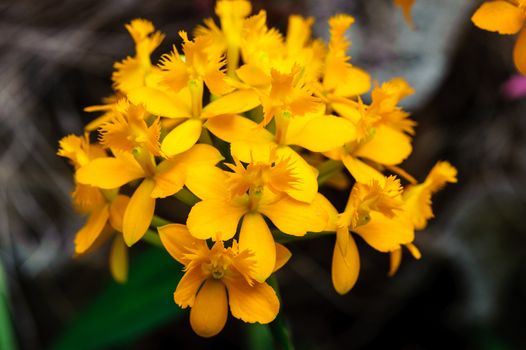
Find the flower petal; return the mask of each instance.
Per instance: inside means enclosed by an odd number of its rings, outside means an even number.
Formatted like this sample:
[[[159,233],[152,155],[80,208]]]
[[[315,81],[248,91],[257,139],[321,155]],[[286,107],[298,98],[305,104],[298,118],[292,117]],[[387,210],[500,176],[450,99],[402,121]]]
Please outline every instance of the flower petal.
[[[188,254],[189,250],[194,250],[199,247],[207,248],[206,242],[195,238],[191,235],[186,226],[181,224],[168,224],[157,228],[161,242],[170,255],[177,261],[186,266],[191,261],[184,255]]]
[[[242,66],[235,71],[240,80],[249,85],[255,87],[259,87],[263,88],[269,86],[271,82],[270,76],[263,71],[258,65],[254,64],[247,63]]]
[[[199,202],[193,206],[188,216],[187,223],[188,229],[193,236],[199,239],[228,240],[235,235],[239,221],[246,212],[246,206],[239,205],[223,199],[209,199]]]
[[[324,231],[336,232],[336,225],[339,215],[337,211],[337,210],[327,198],[321,194],[318,193],[316,202],[327,214],[328,220],[326,226],[323,230]]]
[[[205,144],[196,144],[188,150],[169,159],[162,161],[158,166],[154,177],[156,185],[152,193],[152,197],[159,198],[163,198],[177,193],[184,185],[187,179],[189,173],[194,177],[203,177],[198,171],[214,167],[214,165],[223,159],[218,150],[212,146]],[[223,185],[221,189],[225,189]]]
[[[358,157],[362,157],[370,159],[382,164],[391,165],[395,165],[399,164],[409,156],[412,150],[411,142],[411,138],[402,132],[386,126],[379,126],[376,130],[375,135],[372,140],[366,143],[359,148],[354,155]]]
[[[128,272],[128,250],[123,239],[122,235],[117,234],[113,242],[110,253],[110,271],[115,281],[122,283],[127,282]]]
[[[264,281],[270,276],[274,269],[276,262],[276,248],[273,236],[262,216],[258,213],[249,213],[244,216],[239,238],[239,247],[241,251],[248,250],[254,254],[255,263],[251,274],[253,278],[260,282]]]
[[[284,245],[277,243],[275,243],[276,251],[276,262],[273,271],[274,272],[282,268],[290,259],[292,255],[292,254],[289,249],[284,246]]]
[[[212,279],[208,279],[204,284],[197,294],[190,313],[190,323],[194,331],[201,337],[211,337],[217,335],[223,328],[226,322],[228,314],[227,294],[226,289],[222,282]]]
[[[155,199],[151,197],[151,194],[155,184],[153,180],[149,179],[145,179],[135,191],[130,200],[124,215],[123,222],[123,231],[124,239],[127,245],[131,246],[141,239],[147,230],[149,226],[154,213],[155,205]]]
[[[214,147],[210,145],[206,144],[196,144],[191,148],[187,151],[178,155],[173,158],[174,161],[181,162],[188,166],[207,165],[214,165],[224,159],[220,152]]]
[[[323,210],[322,206],[315,203],[310,205],[293,199],[287,196],[283,196],[280,200],[268,203],[262,202],[259,207],[258,211],[268,217],[280,231],[290,235],[301,236],[305,235],[307,231],[314,232],[320,232],[327,226],[327,213]]]
[[[253,90],[239,90],[223,96],[215,100],[204,107],[200,118],[209,118],[225,114],[237,114],[245,112],[254,108],[261,104],[258,94]]]
[[[189,119],[177,126],[166,135],[161,144],[161,150],[169,157],[186,151],[196,144],[201,134],[202,126],[202,122],[197,119]]]
[[[280,304],[275,292],[267,283],[256,283],[251,287],[244,278],[231,279],[223,278],[228,290],[230,309],[233,316],[246,322],[251,323],[258,322],[262,324],[266,324],[272,322],[278,313]]]
[[[133,157],[131,154],[126,153],[122,153],[115,157],[110,157],[98,158],[93,160],[79,169],[76,173],[76,180],[80,183],[87,184],[104,189],[110,189],[117,188],[133,180],[144,177],[144,171],[137,161]]]
[[[173,158],[162,161],[157,167],[154,178],[155,184],[150,197],[157,198],[164,198],[172,195],[181,190],[184,185],[186,177],[186,168],[183,163],[175,161]]]
[[[187,172],[186,185],[190,191],[202,200],[211,199],[224,199],[229,197],[228,188],[226,184],[227,177],[224,171],[214,166],[197,166],[188,168]]]
[[[122,232],[123,220],[124,214],[130,199],[128,196],[122,195],[118,195],[112,202],[110,208],[110,214],[109,218],[111,226],[118,232]]]
[[[343,155],[342,159],[343,163],[347,169],[351,174],[356,181],[360,183],[368,184],[375,180],[382,184],[385,182],[385,177],[377,170],[360,160],[349,155]]]
[[[288,159],[290,166],[293,171],[293,175],[298,178],[298,181],[292,189],[288,189],[286,193],[293,198],[299,201],[307,203],[311,203],[314,199],[318,190],[318,185],[317,181],[318,171],[305,161],[299,154],[289,147],[278,147],[276,150],[277,161]]]
[[[521,28],[525,19],[525,14],[519,7],[506,1],[487,1],[482,4],[473,15],[471,19],[476,26],[482,29],[495,32],[502,34],[516,34]]]
[[[265,144],[274,142],[274,135],[264,128],[248,118],[233,114],[224,114],[208,120],[205,125],[214,135],[223,140],[231,143],[237,141],[249,141],[258,144]]]
[[[369,74],[365,71],[359,68],[350,66],[346,68],[346,72],[344,80],[339,84],[337,84],[335,88],[334,95],[338,96],[347,97],[361,95],[369,91],[371,84],[371,78]]]
[[[94,210],[91,214],[90,214],[86,223],[78,232],[75,238],[75,254],[83,254],[86,250],[90,248],[97,238],[101,233],[109,217],[109,209],[107,205],[104,205]]]
[[[182,308],[190,307],[194,306],[195,298],[201,286],[207,277],[204,272],[199,266],[194,268],[187,270],[181,279],[174,293],[174,302]]]
[[[127,95],[131,102],[136,105],[142,104],[148,112],[154,115],[172,118],[189,118],[191,114],[190,106],[181,98],[175,94],[168,94],[161,90],[145,86],[133,90]]]
[[[522,75],[526,75],[526,24],[520,34],[515,45],[513,54],[515,64],[518,70]]]
[[[351,290],[358,278],[360,267],[360,262],[358,250],[355,241],[347,230],[348,229],[341,229],[337,231],[337,241],[334,247],[331,273],[333,285],[336,291],[341,295],[345,294]]]
[[[390,277],[395,275],[398,270],[401,263],[402,255],[402,251],[401,247],[390,252],[390,268],[388,274]]]
[[[286,143],[300,146],[314,152],[325,152],[341,146],[355,138],[355,129],[351,122],[343,118],[326,115],[324,116],[307,116],[299,118],[293,118],[290,123],[286,139]]]
[[[414,230],[411,221],[404,215],[399,215],[393,218],[389,218],[378,212],[370,211],[371,220],[366,225],[360,226],[354,229],[370,246],[382,252],[388,252],[397,249],[403,244],[412,242],[414,238]]]

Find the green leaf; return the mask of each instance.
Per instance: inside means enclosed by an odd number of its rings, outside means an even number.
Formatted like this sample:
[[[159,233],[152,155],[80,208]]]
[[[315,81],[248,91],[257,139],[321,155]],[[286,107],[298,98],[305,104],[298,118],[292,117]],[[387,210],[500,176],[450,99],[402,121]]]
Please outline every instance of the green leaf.
[[[278,346],[273,348],[284,350],[294,350],[295,348],[292,339],[291,331],[289,326],[282,311],[283,309],[281,306],[280,311],[276,317],[269,325],[269,329],[275,342]],[[282,304],[282,299],[279,290],[279,285],[277,279],[275,275],[271,275],[267,281],[267,282],[275,291],[281,304]]]
[[[122,285],[112,281],[66,330],[52,348],[56,350],[67,349],[87,350],[94,349],[101,349],[129,344],[154,329],[171,321],[181,318],[184,312],[173,302],[173,292],[182,276],[182,266],[175,261],[163,250],[153,247],[135,258],[130,267],[130,273],[128,282]]]
[[[8,295],[7,280],[0,260],[0,349],[4,350],[13,350],[16,348],[13,333],[11,322],[9,314],[8,301]]]
[[[272,334],[270,330],[269,325],[256,323],[250,324],[246,323],[246,330],[248,338],[248,349],[255,350],[263,350],[272,349],[275,347],[274,344]]]

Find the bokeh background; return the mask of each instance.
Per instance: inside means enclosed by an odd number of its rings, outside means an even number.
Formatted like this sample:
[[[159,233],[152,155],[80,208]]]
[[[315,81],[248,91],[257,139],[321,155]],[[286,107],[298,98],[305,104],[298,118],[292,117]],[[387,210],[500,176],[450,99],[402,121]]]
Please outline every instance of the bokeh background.
[[[418,123],[413,154],[403,166],[421,180],[436,160],[450,160],[459,170],[459,184],[449,186],[434,198],[436,218],[416,239],[424,257],[418,263],[406,255],[398,275],[387,278],[388,258],[361,244],[362,266],[360,279],[351,293],[341,298],[333,290],[329,279],[333,238],[292,243],[293,259],[278,275],[283,299],[282,309],[298,349],[375,349],[387,346],[392,349],[526,349],[526,96],[510,93],[509,82],[515,74],[511,58],[514,38],[481,31],[471,24],[470,17],[479,2],[463,0],[417,0],[414,9],[416,30],[410,30],[390,0],[261,0],[252,2],[257,10],[264,4],[272,24],[284,30],[289,13],[316,16],[315,36],[327,36],[326,19],[337,12],[348,12],[358,19],[351,31],[353,64],[368,69],[379,82],[402,75],[417,89],[405,106]],[[190,329],[187,312],[180,311],[170,298],[180,276],[180,267],[165,254],[145,244],[133,250],[130,282],[125,287],[114,284],[107,270],[107,250],[81,259],[73,259],[73,236],[84,220],[71,210],[69,194],[72,189],[71,169],[66,161],[55,156],[58,140],[66,134],[77,133],[94,117],[82,111],[85,106],[96,104],[111,92],[112,63],[134,52],[132,42],[122,25],[139,16],[153,21],[167,36],[156,56],[178,42],[177,31],[183,29],[189,31],[204,18],[213,15],[213,0],[116,0],[108,1],[96,0],[10,0],[0,2],[0,213],[0,344],[14,343],[18,349],[45,349],[270,348],[265,327],[249,326],[230,317],[224,332],[210,341],[198,338]],[[168,200],[162,204],[162,213],[169,218],[182,220],[186,211]],[[324,187],[326,194],[338,196]]]

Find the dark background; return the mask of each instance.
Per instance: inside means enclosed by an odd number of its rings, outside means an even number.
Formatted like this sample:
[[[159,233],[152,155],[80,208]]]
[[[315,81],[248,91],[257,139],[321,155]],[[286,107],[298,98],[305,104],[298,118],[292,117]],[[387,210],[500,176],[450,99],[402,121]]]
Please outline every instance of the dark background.
[[[403,167],[422,181],[436,160],[448,160],[459,169],[459,181],[434,197],[435,220],[416,239],[424,258],[416,262],[406,253],[398,275],[387,278],[388,257],[359,242],[362,265],[359,282],[347,296],[337,296],[329,280],[333,237],[291,244],[293,259],[278,275],[283,299],[282,308],[298,349],[375,349],[387,346],[394,349],[526,349],[526,231],[526,98],[511,99],[502,93],[502,85],[515,74],[511,59],[514,39],[476,29],[469,20],[475,3],[448,1],[418,0],[414,10],[417,31],[408,30],[398,10],[388,0],[310,1],[253,1],[256,10],[265,2],[271,24],[284,29],[290,12],[317,17],[316,36],[327,36],[326,17],[341,11],[351,12],[358,21],[350,36],[356,45],[351,50],[354,64],[371,70],[373,78],[380,81],[402,75],[418,89],[407,105],[418,125],[413,154]],[[121,287],[112,284],[107,268],[107,250],[81,259],[72,259],[74,234],[84,220],[72,212],[69,196],[72,186],[72,171],[66,161],[55,156],[58,140],[69,133],[81,134],[83,126],[94,117],[81,110],[111,94],[112,63],[133,53],[133,43],[122,25],[137,17],[148,18],[167,36],[154,58],[178,42],[178,29],[190,31],[204,18],[213,14],[212,0],[179,1],[150,0],[88,1],[0,1],[0,257],[7,281],[7,299],[17,344],[20,349],[43,349],[61,343],[63,348],[83,349],[88,347],[147,349],[169,347],[192,348],[248,348],[260,331],[230,317],[224,332],[212,340],[199,339],[190,329],[187,313],[180,313],[170,296],[177,283],[178,266],[165,256],[150,260],[151,248],[145,244],[132,251],[131,286]],[[164,201],[161,212],[171,219],[183,218],[185,213],[175,202]],[[152,278],[151,269],[169,267]],[[343,201],[344,197],[324,188],[325,192]],[[107,339],[97,344],[93,339]]]

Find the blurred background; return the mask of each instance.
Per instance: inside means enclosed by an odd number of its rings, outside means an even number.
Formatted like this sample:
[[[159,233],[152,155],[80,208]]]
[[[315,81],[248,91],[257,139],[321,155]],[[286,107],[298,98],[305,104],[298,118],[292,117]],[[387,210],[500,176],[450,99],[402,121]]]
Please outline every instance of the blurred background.
[[[448,160],[459,169],[459,184],[449,186],[433,198],[436,218],[416,239],[424,257],[416,263],[406,253],[399,274],[388,279],[388,257],[360,244],[363,265],[358,283],[349,295],[341,297],[334,292],[329,279],[333,237],[291,244],[293,259],[278,275],[283,300],[282,309],[297,349],[376,349],[386,345],[393,349],[526,349],[526,81],[516,76],[511,57],[514,38],[478,30],[469,20],[479,1],[417,0],[413,13],[417,30],[410,30],[390,0],[262,0],[253,2],[256,10],[266,6],[271,24],[285,30],[288,14],[297,13],[316,17],[315,36],[327,37],[326,19],[337,12],[348,12],[358,20],[351,31],[353,63],[370,71],[378,82],[399,76],[405,77],[417,90],[405,105],[418,123],[413,154],[403,167],[422,181],[436,160]],[[181,275],[180,268],[169,256],[144,244],[132,251],[130,281],[125,287],[113,283],[107,268],[107,250],[73,260],[73,236],[84,220],[72,211],[69,194],[72,190],[72,168],[55,154],[59,138],[71,133],[82,134],[83,126],[94,117],[82,110],[111,94],[112,63],[133,53],[133,43],[123,25],[136,17],[148,18],[167,36],[154,58],[178,41],[177,30],[193,31],[194,26],[213,14],[213,0],[187,0],[183,1],[95,0],[0,1],[0,291],[0,350],[12,343],[18,349],[151,349],[174,347],[198,349],[219,348],[270,348],[265,327],[249,326],[230,317],[224,332],[210,340],[199,339],[190,329],[187,312],[179,310],[170,297]],[[173,220],[184,217],[185,211],[167,200],[161,211]],[[322,191],[334,196],[329,188]]]

